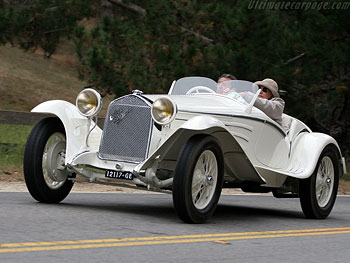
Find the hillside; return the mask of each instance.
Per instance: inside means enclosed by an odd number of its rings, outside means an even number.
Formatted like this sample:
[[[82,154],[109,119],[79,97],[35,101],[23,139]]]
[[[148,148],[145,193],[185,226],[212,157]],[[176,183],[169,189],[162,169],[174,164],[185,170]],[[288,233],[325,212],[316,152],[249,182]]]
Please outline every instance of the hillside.
[[[7,110],[26,111],[30,111],[33,107],[42,102],[53,99],[60,99],[75,103],[75,97],[86,84],[84,81],[79,80],[76,69],[77,63],[74,56],[74,50],[72,46],[65,42],[59,49],[50,59],[44,58],[43,54],[38,51],[33,53],[27,53],[17,48],[9,46],[0,46],[0,109]],[[27,126],[20,129],[0,125],[0,153],[0,181],[3,187],[1,190],[8,190],[4,182],[10,182],[18,183],[24,190],[23,177],[23,172],[21,166],[22,159],[26,137],[30,130]],[[341,180],[339,192],[343,194],[350,192],[350,182]],[[114,97],[110,96],[103,99],[103,108],[101,115],[103,116],[107,106]],[[5,134],[10,136],[3,136]]]
[[[64,43],[50,59],[44,58],[43,54],[39,51],[30,53],[8,45],[4,46],[0,46],[0,110],[29,111],[40,103],[48,100],[57,99],[65,100],[75,104],[76,95],[82,90],[86,83],[78,78],[76,67],[77,63],[74,54],[74,48],[68,43]],[[18,188],[12,188],[18,184],[24,189],[22,163],[23,155],[26,138],[31,130],[31,126],[19,126],[2,124],[0,127],[0,181],[2,186],[1,190],[7,189],[6,184],[11,183],[9,187],[13,190]],[[103,99],[103,108],[101,114],[103,116],[109,103],[114,98],[111,96]]]
[[[25,52],[17,48],[8,45],[4,46],[0,46],[0,109],[6,110],[29,111],[38,104],[45,101],[55,99],[60,99],[68,101],[74,104],[76,96],[87,83],[78,78],[78,74],[76,68],[77,62],[74,55],[74,47],[68,43],[64,43],[50,59],[45,58],[43,54],[39,51],[33,52]],[[104,99],[104,111],[112,97],[108,97]]]

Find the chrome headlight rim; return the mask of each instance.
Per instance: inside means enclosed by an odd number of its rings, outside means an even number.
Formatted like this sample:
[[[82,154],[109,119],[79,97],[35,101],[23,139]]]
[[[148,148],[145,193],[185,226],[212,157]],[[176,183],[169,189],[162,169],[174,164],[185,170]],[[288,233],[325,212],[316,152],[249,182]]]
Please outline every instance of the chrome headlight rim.
[[[174,101],[167,97],[159,97],[161,98],[157,98],[153,103],[151,111],[152,118],[154,121],[155,122],[160,125],[166,125],[171,123],[175,118],[177,114],[178,110],[176,103]],[[162,102],[160,101],[165,101],[171,105],[172,110],[171,117],[167,119],[164,121],[160,121],[154,113],[154,108],[158,106],[156,106],[158,102]]]
[[[91,118],[97,115],[100,111],[102,107],[102,99],[100,94],[95,90],[91,88],[88,88],[83,90],[77,95],[76,100],[76,106],[80,114],[86,117]],[[79,107],[80,105],[79,101],[84,94],[89,94],[94,96],[96,101],[96,105],[92,111],[87,113],[86,113]]]

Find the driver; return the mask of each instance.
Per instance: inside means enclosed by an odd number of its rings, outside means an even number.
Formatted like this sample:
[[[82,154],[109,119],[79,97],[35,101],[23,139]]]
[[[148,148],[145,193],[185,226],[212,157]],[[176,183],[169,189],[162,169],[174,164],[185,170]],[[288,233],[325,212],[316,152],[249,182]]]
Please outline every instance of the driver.
[[[217,88],[216,92],[219,94],[226,95],[232,91],[232,89],[230,81],[233,80],[237,80],[237,78],[231,74],[230,74],[224,73],[226,74],[223,74],[219,77],[218,82]]]
[[[285,104],[284,100],[280,98],[278,91],[278,84],[273,79],[267,78],[261,81],[256,81],[254,84],[258,85],[260,89],[260,93],[254,104],[254,106],[261,110],[268,116],[282,126],[282,115],[284,108]],[[248,92],[240,94],[246,101],[251,101],[254,95],[253,93]]]

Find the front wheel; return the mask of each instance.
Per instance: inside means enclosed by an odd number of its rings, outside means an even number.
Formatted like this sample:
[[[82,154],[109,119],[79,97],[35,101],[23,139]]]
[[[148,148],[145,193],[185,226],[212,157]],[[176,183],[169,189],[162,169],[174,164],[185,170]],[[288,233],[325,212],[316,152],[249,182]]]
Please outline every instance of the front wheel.
[[[70,174],[65,167],[65,161],[66,139],[64,127],[60,120],[56,118],[48,118],[42,120],[34,127],[29,136],[26,145],[23,164],[24,176],[27,187],[33,198],[40,202],[49,203],[57,203],[63,200],[69,193],[73,185],[72,181],[68,180],[68,177],[74,177],[74,174]]]
[[[183,221],[190,223],[204,223],[214,213],[221,193],[223,181],[223,172],[224,162],[222,152],[215,138],[207,136],[205,137],[194,137],[189,140],[184,147],[180,155],[175,171],[173,183],[173,202],[178,215]]]
[[[322,219],[326,218],[330,213],[334,205],[336,199],[339,181],[339,176],[338,155],[336,150],[332,146],[327,146],[321,154],[314,172],[311,177],[300,181],[299,193],[301,206],[304,214],[307,218]]]

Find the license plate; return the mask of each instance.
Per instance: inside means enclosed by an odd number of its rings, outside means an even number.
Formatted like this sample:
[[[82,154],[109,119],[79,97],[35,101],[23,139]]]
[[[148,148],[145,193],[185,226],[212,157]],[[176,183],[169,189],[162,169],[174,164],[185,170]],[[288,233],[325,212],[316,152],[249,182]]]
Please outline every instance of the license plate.
[[[105,177],[108,178],[120,179],[129,180],[133,180],[133,174],[131,172],[121,171],[106,170],[105,173]]]

